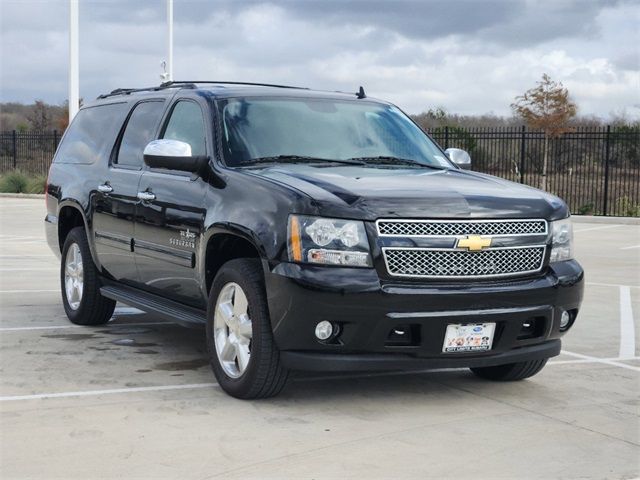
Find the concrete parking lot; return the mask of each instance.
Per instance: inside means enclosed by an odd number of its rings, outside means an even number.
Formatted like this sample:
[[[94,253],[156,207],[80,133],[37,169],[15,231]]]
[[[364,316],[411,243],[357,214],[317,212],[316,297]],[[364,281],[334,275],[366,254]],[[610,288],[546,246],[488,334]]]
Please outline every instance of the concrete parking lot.
[[[202,331],[185,329],[119,304],[110,324],[93,328],[72,326],[67,320],[60,301],[57,258],[50,252],[43,237],[44,200],[0,198],[0,432],[0,477],[5,478],[396,478],[633,478],[640,475],[640,424],[639,420],[640,362],[636,347],[640,342],[640,225],[575,222],[576,255],[588,274],[585,300],[576,325],[563,342],[563,354],[553,359],[540,374],[527,381],[503,384],[481,381],[465,370],[363,375],[298,375],[278,398],[251,402],[235,400],[218,389],[207,362]]]

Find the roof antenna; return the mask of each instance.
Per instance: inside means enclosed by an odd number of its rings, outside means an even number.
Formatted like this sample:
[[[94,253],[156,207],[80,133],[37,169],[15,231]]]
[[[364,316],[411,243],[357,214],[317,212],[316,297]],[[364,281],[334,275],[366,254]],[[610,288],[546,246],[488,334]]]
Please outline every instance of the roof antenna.
[[[358,99],[362,99],[366,98],[366,95],[363,86],[361,86],[360,85],[359,90],[356,94],[356,95]]]
[[[163,72],[160,74],[160,78],[162,82],[163,83],[167,83],[165,82],[169,81],[169,74],[166,69],[167,65],[166,61],[162,61],[160,65],[162,69]]]

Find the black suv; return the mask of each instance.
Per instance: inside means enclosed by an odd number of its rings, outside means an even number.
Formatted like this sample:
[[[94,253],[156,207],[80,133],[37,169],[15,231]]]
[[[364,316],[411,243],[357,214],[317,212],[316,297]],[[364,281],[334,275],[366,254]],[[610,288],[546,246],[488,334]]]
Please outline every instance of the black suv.
[[[186,325],[205,325],[210,361],[217,380],[226,392],[240,398],[271,397],[282,390],[290,370],[349,371],[470,367],[478,376],[494,380],[519,380],[536,374],[561,348],[560,338],[575,322],[583,292],[583,271],[572,255],[572,231],[567,205],[554,195],[468,170],[470,158],[462,149],[443,150],[394,105],[367,97],[362,89],[356,94],[315,91],[292,87],[225,82],[171,82],[150,89],[119,89],[82,108],[67,130],[55,156],[48,178],[46,228],[49,245],[61,258],[62,301],[70,321],[80,325],[97,325],[110,321],[116,300]]]

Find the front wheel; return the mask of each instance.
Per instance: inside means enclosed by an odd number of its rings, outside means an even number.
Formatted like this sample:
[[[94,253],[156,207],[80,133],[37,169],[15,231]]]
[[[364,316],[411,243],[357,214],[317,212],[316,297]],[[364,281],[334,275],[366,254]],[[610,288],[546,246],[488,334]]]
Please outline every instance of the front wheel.
[[[471,368],[471,371],[478,376],[485,379],[497,381],[516,381],[525,379],[533,376],[541,371],[547,363],[547,359],[533,360],[502,365],[489,367]]]
[[[87,238],[84,229],[79,226],[71,230],[65,240],[62,251],[60,276],[63,304],[67,316],[72,323],[80,325],[100,325],[108,322],[114,311],[116,302],[101,295],[99,274],[92,258]]]
[[[220,386],[229,394],[237,398],[246,399],[265,398],[277,395],[284,388],[287,378],[287,372],[280,364],[279,352],[273,338],[265,294],[262,269],[258,260],[250,259],[235,259],[223,265],[214,280],[209,297],[207,316],[207,343],[211,366]]]

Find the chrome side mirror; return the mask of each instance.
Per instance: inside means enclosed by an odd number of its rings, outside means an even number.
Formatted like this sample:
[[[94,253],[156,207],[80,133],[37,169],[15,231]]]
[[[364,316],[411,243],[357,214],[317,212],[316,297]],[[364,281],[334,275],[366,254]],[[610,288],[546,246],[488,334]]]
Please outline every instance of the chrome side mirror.
[[[152,140],[147,144],[142,155],[169,157],[192,157],[191,147],[188,143],[176,140],[164,139]]]
[[[204,156],[192,156],[191,146],[187,143],[178,140],[160,139],[148,143],[143,152],[143,156],[145,164],[152,168],[159,168],[198,173],[208,162],[210,157]]]
[[[471,158],[469,154],[464,150],[456,148],[449,148],[445,150],[445,152],[451,161],[461,168],[464,169],[470,169],[471,165]]]

